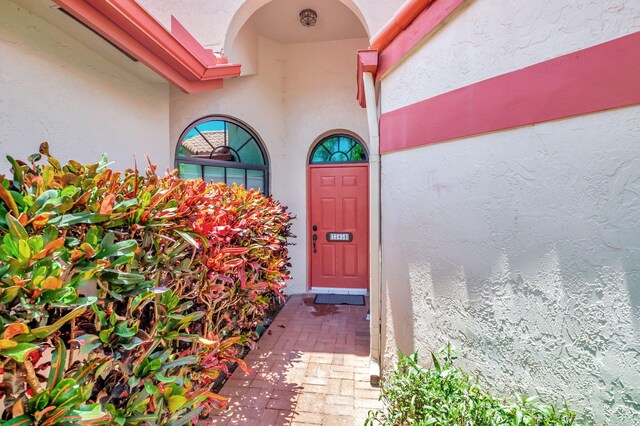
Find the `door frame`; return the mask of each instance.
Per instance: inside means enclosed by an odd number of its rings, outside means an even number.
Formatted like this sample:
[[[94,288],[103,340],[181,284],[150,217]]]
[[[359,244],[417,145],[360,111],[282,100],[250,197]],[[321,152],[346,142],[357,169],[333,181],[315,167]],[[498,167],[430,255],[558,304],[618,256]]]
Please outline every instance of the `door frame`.
[[[362,167],[367,169],[367,184],[370,186],[369,166],[370,167],[369,161],[365,162],[343,162],[312,164],[307,161],[306,174],[307,210],[307,216],[305,234],[307,238],[306,256],[307,260],[307,283],[306,287],[308,292],[312,289],[312,236],[311,228],[312,224],[311,211],[311,169],[322,168],[326,169],[331,168]],[[367,212],[370,221],[371,210],[370,212],[370,191],[366,191],[366,198]],[[370,250],[371,252],[370,241],[367,244],[368,249],[367,258],[367,267],[368,275],[370,275]],[[367,277],[368,285],[366,289],[369,294],[371,285],[370,278]],[[323,136],[312,145],[312,149],[316,146],[317,142],[327,137]],[[359,137],[356,138],[366,149],[366,146]],[[336,133],[331,131],[331,134]]]

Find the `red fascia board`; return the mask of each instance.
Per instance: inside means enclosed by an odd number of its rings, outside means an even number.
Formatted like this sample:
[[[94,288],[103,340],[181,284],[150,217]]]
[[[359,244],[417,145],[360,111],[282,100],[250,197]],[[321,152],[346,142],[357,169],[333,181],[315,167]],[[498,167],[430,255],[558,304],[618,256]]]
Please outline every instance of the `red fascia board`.
[[[466,0],[408,0],[398,10],[387,24],[371,39],[370,50],[378,52],[377,67],[374,72],[377,80],[381,79],[385,73],[403,58],[412,48],[433,31],[455,10]],[[358,78],[357,99],[361,106],[365,106],[362,84],[361,70],[358,68]]]
[[[150,51],[172,67],[186,78],[191,79],[204,73],[204,65],[199,61],[185,48],[158,22],[154,19],[149,19],[149,15],[133,0],[116,1],[110,0],[85,0],[106,17],[142,44]]]
[[[380,122],[380,153],[388,153],[466,137],[612,109],[640,104],[640,31],[629,35],[486,80],[449,92],[382,114]]]
[[[414,20],[416,16],[424,10],[433,0],[408,0],[399,8],[393,16],[377,34],[372,37],[370,45],[370,48],[381,51]]]
[[[221,73],[217,72],[207,72],[217,67],[218,62],[212,51],[200,45],[176,19],[172,16],[172,34],[168,31],[134,0],[87,0],[95,7],[142,43],[150,50],[172,66],[188,79],[217,79]],[[221,75],[228,76],[234,76],[239,75],[240,65],[227,65]]]
[[[201,60],[205,66],[210,67],[217,65],[227,64],[228,62],[227,58],[220,54],[215,53],[210,49],[203,47],[188,31],[172,14],[171,19],[171,34],[187,49],[195,56]]]
[[[392,39],[389,42],[380,52],[379,67],[376,76],[377,80],[381,79],[390,69],[404,58],[405,55],[426,37],[438,29],[444,20],[452,14],[457,8],[463,4],[465,0],[434,0],[422,9],[408,25]]]
[[[176,30],[177,36],[170,33],[140,6],[134,0],[54,0],[58,5],[135,58],[139,60],[185,92],[190,93],[213,89],[222,87],[222,78],[237,76],[240,74],[240,64],[226,64],[226,59],[221,58],[220,62],[210,50],[208,55],[205,48],[196,49],[194,43],[197,43],[190,34],[186,37],[188,33],[184,27]]]
[[[186,78],[191,80],[201,78],[204,74],[207,67],[206,63],[211,59],[212,55],[202,58],[196,56],[139,5],[133,0],[86,0],[107,17],[145,46],[160,58],[169,64]]]
[[[207,81],[215,79],[219,79],[235,77],[240,75],[240,64],[220,64],[213,67],[206,68],[200,80]]]
[[[220,63],[220,59],[216,57],[210,49],[207,49],[199,43],[177,19],[173,16],[171,16],[171,35],[177,39],[183,47],[189,51],[194,57],[199,58],[203,66],[208,67],[212,67]]]
[[[366,101],[364,88],[363,73],[365,72],[369,72],[375,75],[378,65],[378,50],[359,50],[357,56],[357,99],[362,108],[366,107]]]

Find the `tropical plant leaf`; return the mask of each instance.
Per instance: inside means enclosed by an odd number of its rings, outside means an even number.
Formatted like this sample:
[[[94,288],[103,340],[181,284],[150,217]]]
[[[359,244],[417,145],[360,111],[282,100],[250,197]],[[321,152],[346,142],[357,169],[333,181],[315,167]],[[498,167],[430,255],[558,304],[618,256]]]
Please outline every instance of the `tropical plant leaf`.
[[[0,197],[5,203],[13,215],[16,219],[20,213],[17,204],[9,190],[8,190],[1,184],[4,179],[1,175],[0,178]],[[6,216],[5,219],[6,221]]]
[[[19,416],[9,420],[3,421],[2,422],[2,426],[29,426],[34,424],[33,420],[30,415],[26,414]]]
[[[167,401],[169,409],[171,413],[174,413],[179,409],[187,402],[187,398],[181,395],[173,395],[169,397]]]
[[[97,213],[84,212],[80,213],[70,213],[55,217],[49,220],[48,224],[60,227],[65,227],[73,225],[82,224],[92,224],[101,223],[109,220],[110,216],[108,215],[102,215]]]
[[[15,346],[10,347],[0,350],[0,356],[11,358],[20,363],[23,363],[26,357],[32,352],[38,349],[38,346],[34,345],[30,343],[16,343]]]
[[[25,241],[29,238],[27,232],[18,219],[14,218],[11,214],[7,214],[5,218],[7,224],[9,229],[10,234],[16,238],[20,239],[21,241]]]
[[[205,408],[201,406],[192,410],[185,414],[180,415],[179,417],[170,421],[166,426],[182,426],[187,424],[197,418],[203,410]]]
[[[65,344],[59,337],[56,341],[56,348],[53,353],[52,356],[51,366],[47,383],[47,388],[52,389],[62,380],[66,367],[67,354],[67,350]]]
[[[73,319],[78,317],[86,312],[87,308],[86,306],[81,306],[75,308],[75,309],[49,326],[45,326],[33,329],[29,332],[15,337],[15,340],[19,342],[30,342],[36,339],[40,339],[48,336]]]

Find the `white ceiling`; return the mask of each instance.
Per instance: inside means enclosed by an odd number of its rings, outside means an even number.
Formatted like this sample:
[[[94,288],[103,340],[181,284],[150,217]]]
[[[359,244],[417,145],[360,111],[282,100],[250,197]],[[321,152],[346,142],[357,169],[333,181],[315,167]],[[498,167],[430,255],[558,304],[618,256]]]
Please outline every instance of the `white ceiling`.
[[[248,21],[255,29],[258,34],[281,43],[301,43],[360,38],[367,38],[367,34],[362,24],[352,11],[338,0],[274,0],[258,10]],[[301,24],[299,16],[300,11],[309,8],[315,10],[318,16],[316,26],[306,27]]]

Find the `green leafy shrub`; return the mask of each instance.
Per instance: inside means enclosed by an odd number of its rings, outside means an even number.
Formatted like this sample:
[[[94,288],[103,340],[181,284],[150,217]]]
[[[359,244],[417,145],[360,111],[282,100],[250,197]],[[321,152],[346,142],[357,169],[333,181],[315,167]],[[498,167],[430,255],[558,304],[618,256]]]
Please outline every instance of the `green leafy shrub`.
[[[573,425],[575,414],[565,406],[561,411],[552,406],[535,403],[535,398],[521,398],[516,402],[509,402],[496,397],[481,388],[477,381],[452,364],[456,357],[449,344],[440,359],[432,354],[433,368],[423,368],[418,363],[418,355],[406,356],[400,353],[397,369],[383,382],[381,397],[385,409],[370,412],[366,424],[399,425],[434,425],[438,426],[469,425],[485,426],[502,425]]]
[[[150,424],[179,426],[196,420],[201,413],[226,405],[224,399],[210,391],[232,362],[247,370],[240,355],[258,339],[255,329],[270,308],[283,298],[281,291],[288,276],[287,238],[290,234],[290,218],[284,206],[254,190],[178,179],[176,172],[160,178],[151,164],[143,176],[136,170],[112,171],[104,157],[99,163],[84,165],[72,160],[64,165],[50,155],[45,144],[24,163],[8,157],[13,169],[12,181],[0,176],[0,360],[2,417],[5,425],[102,424]],[[43,156],[49,161],[46,165],[39,163]]]

